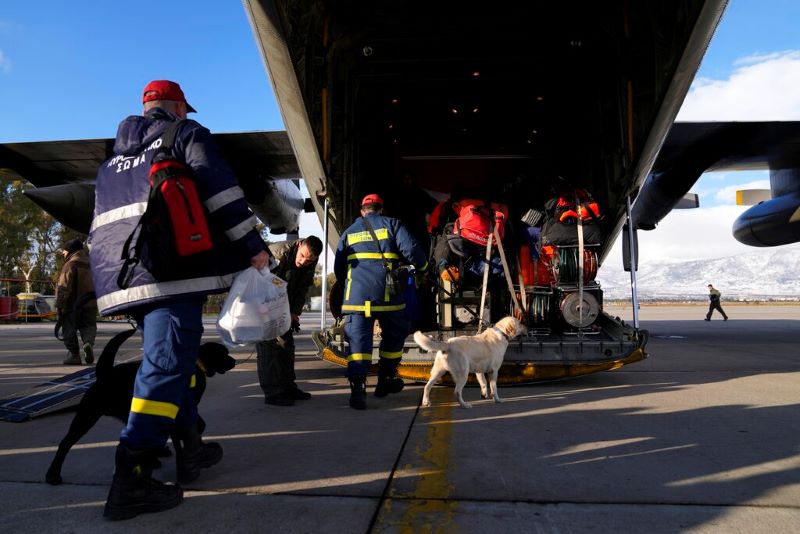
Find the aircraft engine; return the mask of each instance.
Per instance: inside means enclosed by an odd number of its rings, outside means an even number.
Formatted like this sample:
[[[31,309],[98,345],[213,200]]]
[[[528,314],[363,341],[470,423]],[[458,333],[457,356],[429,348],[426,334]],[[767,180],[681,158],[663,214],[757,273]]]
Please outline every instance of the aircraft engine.
[[[300,215],[304,208],[305,203],[298,186],[291,180],[264,180],[257,182],[258,186],[245,188],[245,197],[250,207],[256,215],[270,230],[271,234],[295,233],[299,230]]]
[[[739,216],[733,226],[733,235],[740,242],[747,245],[760,247],[775,246],[794,243],[800,241],[800,169],[776,169],[770,171],[770,185],[772,198],[761,202],[750,208]]]
[[[95,184],[91,182],[78,182],[26,190],[23,194],[65,226],[83,234],[88,234],[93,217],[95,194]]]

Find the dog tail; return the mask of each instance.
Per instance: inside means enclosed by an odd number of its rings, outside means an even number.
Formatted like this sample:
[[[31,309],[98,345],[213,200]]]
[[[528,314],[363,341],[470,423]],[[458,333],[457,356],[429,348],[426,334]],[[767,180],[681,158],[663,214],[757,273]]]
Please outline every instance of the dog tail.
[[[134,327],[129,330],[123,331],[115,335],[105,346],[98,360],[95,371],[95,376],[98,381],[102,380],[104,376],[110,375],[114,365],[115,356],[121,346],[136,330]]]
[[[435,341],[431,338],[420,331],[416,331],[413,336],[415,341],[419,346],[428,351],[437,351],[448,352],[448,342],[439,342]]]

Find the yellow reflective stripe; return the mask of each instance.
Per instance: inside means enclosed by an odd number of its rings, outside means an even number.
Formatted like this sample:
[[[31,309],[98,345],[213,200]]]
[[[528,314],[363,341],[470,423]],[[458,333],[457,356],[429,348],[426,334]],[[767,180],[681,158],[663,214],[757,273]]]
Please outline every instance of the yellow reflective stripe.
[[[352,283],[351,266],[348,266],[347,275],[345,300],[349,300],[350,296],[350,291]]]
[[[194,373],[191,377],[189,387],[191,388],[195,388],[196,386],[197,379],[195,374]]]
[[[363,242],[369,242],[373,241],[372,237],[369,231],[362,231],[347,235],[347,244],[350,245]],[[378,240],[383,240],[388,239],[388,229],[384,228],[380,228],[375,230],[375,234]]]
[[[423,266],[418,269],[421,271],[423,271],[427,269],[429,264],[427,260]]]
[[[370,305],[369,308],[371,312],[393,311],[397,311],[401,310],[405,308],[405,304],[389,305]],[[342,311],[366,311],[368,306],[360,305],[354,305],[346,304],[342,306]]]
[[[387,252],[383,253],[383,257],[380,252],[362,252],[358,253],[354,253],[347,256],[347,260],[350,261],[356,259],[373,259],[380,260],[384,258],[391,259],[398,259],[400,258],[399,254],[391,252]]]
[[[164,417],[175,419],[179,409],[179,406],[171,403],[150,400],[133,397],[131,405],[131,412]]]
[[[384,358],[391,359],[396,359],[401,358],[403,353],[402,350],[400,351],[393,352],[381,350],[379,350],[379,355]]]
[[[364,305],[365,318],[366,317],[371,317],[371,303],[370,301],[366,301]]]
[[[347,361],[372,361],[372,353],[353,353],[348,356]]]

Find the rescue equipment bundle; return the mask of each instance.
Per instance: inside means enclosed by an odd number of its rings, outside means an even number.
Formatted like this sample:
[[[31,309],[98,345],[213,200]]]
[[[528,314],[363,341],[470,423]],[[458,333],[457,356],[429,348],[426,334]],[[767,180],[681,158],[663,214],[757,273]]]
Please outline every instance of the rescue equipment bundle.
[[[583,226],[583,239],[585,244],[590,245],[601,244],[603,236],[599,223],[601,216],[599,205],[585,189],[577,188],[576,189],[559,192],[557,197],[552,198],[545,204],[545,209],[548,216],[542,228],[542,238],[544,243],[560,246],[578,245],[578,238],[577,225]]]
[[[207,216],[189,167],[174,157],[172,150],[177,133],[184,121],[180,120],[169,125],[161,136],[162,143],[153,157],[149,173],[150,188],[147,206],[138,223],[125,242],[121,258],[124,262],[117,280],[120,289],[127,289],[132,281],[136,265],[140,263],[150,272],[157,281],[167,281],[182,278],[192,271],[192,265],[198,254],[210,252],[214,246],[207,220]]]

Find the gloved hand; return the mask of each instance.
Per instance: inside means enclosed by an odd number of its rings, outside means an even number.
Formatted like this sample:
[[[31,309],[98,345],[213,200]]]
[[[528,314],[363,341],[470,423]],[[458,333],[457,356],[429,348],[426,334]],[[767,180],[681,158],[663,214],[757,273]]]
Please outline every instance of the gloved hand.
[[[300,321],[299,316],[295,314],[291,314],[291,330],[296,333],[300,333]]]

